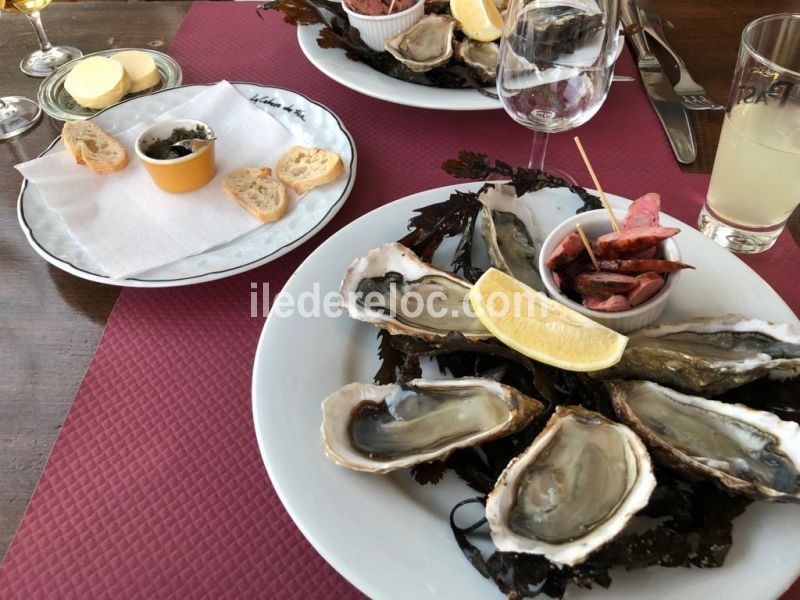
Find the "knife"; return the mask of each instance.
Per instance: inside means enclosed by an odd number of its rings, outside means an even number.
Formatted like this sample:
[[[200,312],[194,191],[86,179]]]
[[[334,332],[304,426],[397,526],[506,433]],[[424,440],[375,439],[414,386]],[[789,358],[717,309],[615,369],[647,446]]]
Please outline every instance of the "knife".
[[[694,136],[687,114],[678,95],[674,90],[659,61],[651,51],[641,26],[640,10],[633,0],[622,0],[622,18],[624,27],[637,26],[637,32],[629,36],[637,56],[637,64],[645,89],[663,127],[678,162],[685,164],[695,162],[697,153]]]

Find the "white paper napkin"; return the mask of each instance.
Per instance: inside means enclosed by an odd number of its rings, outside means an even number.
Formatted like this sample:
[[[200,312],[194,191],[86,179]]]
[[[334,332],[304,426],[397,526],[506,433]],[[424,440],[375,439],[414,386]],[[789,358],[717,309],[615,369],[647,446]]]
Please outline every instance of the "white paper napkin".
[[[111,278],[120,279],[199,253],[237,238],[263,224],[222,191],[221,179],[225,174],[243,167],[274,167],[279,156],[288,148],[300,142],[273,117],[253,105],[224,80],[183,104],[161,114],[159,119],[182,118],[198,119],[208,124],[217,135],[216,150],[217,173],[214,179],[199,190],[181,194],[171,194],[163,191],[154,184],[134,153],[134,142],[139,133],[154,121],[143,122],[114,136],[125,146],[129,156],[129,165],[117,174],[101,175],[77,164],[66,151],[56,152],[16,166],[18,170],[39,189],[45,201],[61,217],[74,238]]]

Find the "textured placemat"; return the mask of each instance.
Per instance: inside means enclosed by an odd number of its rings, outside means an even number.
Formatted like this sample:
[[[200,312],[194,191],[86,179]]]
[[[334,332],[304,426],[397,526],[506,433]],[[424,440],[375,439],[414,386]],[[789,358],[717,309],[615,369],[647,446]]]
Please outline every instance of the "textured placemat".
[[[176,37],[171,53],[183,67],[186,82],[213,82],[223,78],[284,86],[306,94],[334,109],[354,135],[358,150],[358,177],[351,198],[329,226],[303,247],[253,272],[219,282],[168,290],[125,290],[111,316],[97,352],[65,422],[24,519],[0,569],[0,596],[20,598],[352,598],[360,595],[314,552],[285,513],[269,483],[256,446],[250,410],[250,381],[253,357],[263,320],[250,317],[250,282],[269,281],[273,295],[313,248],[352,219],[397,197],[453,182],[438,166],[462,149],[475,149],[518,165],[526,161],[531,135],[501,112],[448,113],[401,107],[361,96],[327,79],[308,64],[297,46],[295,30],[272,13],[259,20],[253,4],[195,2]],[[654,189],[662,193],[665,211],[692,224],[707,190],[708,176],[681,174],[638,83],[615,84],[605,107],[580,133],[607,191],[632,196]],[[800,281],[782,276],[800,255],[786,235],[768,255],[746,260],[798,311],[800,307]],[[588,185],[568,134],[552,137],[550,154]],[[627,51],[617,72],[635,74]]]

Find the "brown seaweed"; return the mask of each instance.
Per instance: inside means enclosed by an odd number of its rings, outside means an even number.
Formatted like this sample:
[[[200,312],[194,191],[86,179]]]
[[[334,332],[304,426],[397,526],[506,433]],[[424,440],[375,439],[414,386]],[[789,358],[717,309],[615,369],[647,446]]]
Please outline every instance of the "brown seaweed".
[[[486,180],[491,176],[496,175],[502,178],[510,179],[510,183],[515,189],[517,196],[547,188],[565,187],[578,196],[583,202],[583,206],[578,209],[577,213],[603,208],[600,199],[583,188],[576,185],[571,185],[566,181],[540,170],[521,167],[512,168],[508,163],[498,160],[493,163],[486,154],[467,151],[461,151],[456,159],[445,160],[441,168],[453,176],[458,178],[478,180]]]

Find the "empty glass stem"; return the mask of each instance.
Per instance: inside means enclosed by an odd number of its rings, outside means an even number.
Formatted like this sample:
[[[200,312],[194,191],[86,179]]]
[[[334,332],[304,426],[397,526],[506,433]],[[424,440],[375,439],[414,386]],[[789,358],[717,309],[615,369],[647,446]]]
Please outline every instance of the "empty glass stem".
[[[534,130],[533,135],[530,155],[528,165],[528,169],[544,170],[544,165],[547,146],[549,138],[549,133],[540,131]]]

